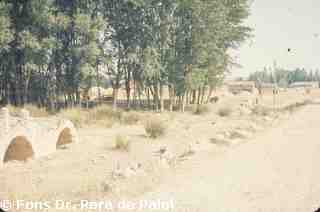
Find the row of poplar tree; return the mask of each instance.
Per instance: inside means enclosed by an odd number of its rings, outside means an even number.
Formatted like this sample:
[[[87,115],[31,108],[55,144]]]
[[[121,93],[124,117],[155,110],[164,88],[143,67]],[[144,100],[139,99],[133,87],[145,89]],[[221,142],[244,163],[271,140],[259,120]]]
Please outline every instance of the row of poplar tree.
[[[2,102],[17,105],[22,105],[28,103],[36,103],[42,106],[55,107],[56,103],[62,101],[70,105],[75,105],[82,102],[81,94],[86,92],[93,86],[100,86],[102,81],[106,76],[110,81],[113,91],[113,99],[115,107],[120,86],[127,90],[127,99],[133,98],[131,89],[135,90],[135,96],[148,95],[156,106],[163,109],[163,93],[164,87],[169,88],[171,107],[176,98],[180,103],[187,101],[201,103],[206,90],[213,90],[224,77],[233,61],[228,53],[230,49],[236,48],[250,36],[251,29],[245,26],[243,22],[249,15],[249,5],[248,0],[67,0],[1,0],[0,5],[0,98]]]

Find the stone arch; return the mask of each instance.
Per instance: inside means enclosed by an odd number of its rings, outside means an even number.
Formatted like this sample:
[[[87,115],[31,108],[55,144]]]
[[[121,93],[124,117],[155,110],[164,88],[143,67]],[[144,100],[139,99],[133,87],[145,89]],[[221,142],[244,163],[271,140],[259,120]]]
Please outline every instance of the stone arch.
[[[71,129],[67,127],[68,128],[64,128],[60,133],[58,137],[58,139],[56,143],[56,148],[59,149],[66,145],[74,142],[73,139],[72,131]]]
[[[4,163],[15,160],[16,161],[25,161],[30,158],[33,158],[34,154],[34,151],[30,141],[24,136],[17,136],[11,140],[9,145],[5,153],[3,161]]]

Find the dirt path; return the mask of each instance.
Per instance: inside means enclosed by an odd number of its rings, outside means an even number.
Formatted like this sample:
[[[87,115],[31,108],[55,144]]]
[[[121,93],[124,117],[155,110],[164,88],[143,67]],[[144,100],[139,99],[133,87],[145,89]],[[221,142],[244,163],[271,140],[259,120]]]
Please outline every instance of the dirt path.
[[[280,212],[293,211],[302,212],[315,211],[320,205],[320,141],[319,137],[320,127],[320,105],[310,105],[298,112],[279,127],[271,130],[247,143],[231,150],[217,157],[209,154],[198,154],[174,174],[170,176],[155,190],[136,199],[138,200],[149,200],[149,202],[157,200],[168,201],[172,199],[176,202],[174,212],[182,211],[199,212],[234,212],[238,211],[245,212]],[[148,211],[146,208],[141,211]]]

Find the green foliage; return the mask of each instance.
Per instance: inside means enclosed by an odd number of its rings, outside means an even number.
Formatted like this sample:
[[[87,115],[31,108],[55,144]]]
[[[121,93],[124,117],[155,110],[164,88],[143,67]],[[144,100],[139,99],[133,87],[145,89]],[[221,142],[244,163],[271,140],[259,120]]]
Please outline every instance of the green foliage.
[[[11,31],[10,30],[10,25],[11,25],[8,14],[9,8],[10,5],[3,2],[0,2],[0,54],[3,49],[7,49],[8,47],[8,45],[13,38],[13,35]]]
[[[166,85],[171,85],[174,96],[179,97],[185,96],[187,92],[193,91],[207,87],[214,88],[220,84],[229,68],[234,64],[228,53],[229,48],[236,48],[246,39],[250,36],[250,30],[242,23],[249,15],[248,0],[229,1],[221,0],[161,0],[157,1],[143,0],[131,0],[85,1],[81,0],[69,1],[38,0],[20,1],[13,1],[5,0],[0,3],[0,87],[1,99],[16,105],[22,105],[27,102],[40,103],[45,106],[52,105],[63,100],[69,105],[74,105],[81,102],[81,91],[86,91],[93,85],[101,86],[102,77],[108,78],[113,88],[118,89],[126,82],[127,87],[133,80],[138,88],[140,94],[149,89],[152,94],[155,106],[161,103],[161,88]]]
[[[311,71],[313,70],[308,71],[305,69],[297,68],[293,70],[286,70],[282,68],[274,67],[272,68],[264,68],[264,70],[255,72],[250,75],[248,79],[249,80],[254,81],[258,83],[274,83],[278,85],[279,87],[283,87],[285,88],[289,86],[291,84],[295,82],[316,81],[320,81],[320,74],[318,70],[314,71]]]

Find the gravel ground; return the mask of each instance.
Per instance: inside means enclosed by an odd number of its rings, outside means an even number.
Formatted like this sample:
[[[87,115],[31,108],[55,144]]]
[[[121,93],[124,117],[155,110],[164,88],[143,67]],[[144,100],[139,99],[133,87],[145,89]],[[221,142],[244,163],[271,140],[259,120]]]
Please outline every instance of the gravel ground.
[[[319,167],[320,157],[320,141],[319,137],[320,123],[320,105],[310,105],[299,111],[293,116],[278,127],[270,130],[246,143],[237,147],[218,157],[208,154],[198,154],[181,169],[167,179],[155,190],[139,197],[134,200],[147,200],[149,204],[157,200],[168,201],[173,200],[175,209],[170,211],[211,212],[295,212],[311,212],[320,207],[320,171]],[[145,208],[137,211],[168,211],[166,210],[149,210]]]

